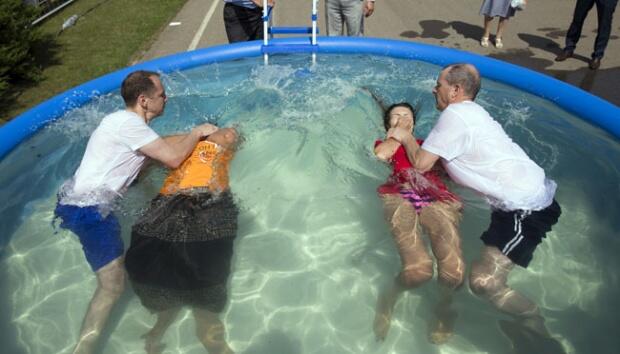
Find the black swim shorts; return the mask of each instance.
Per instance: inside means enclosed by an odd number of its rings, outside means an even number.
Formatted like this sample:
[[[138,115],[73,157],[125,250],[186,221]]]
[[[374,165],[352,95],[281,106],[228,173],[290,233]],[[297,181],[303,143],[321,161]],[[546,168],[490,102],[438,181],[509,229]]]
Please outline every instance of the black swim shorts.
[[[482,234],[481,238],[485,245],[497,247],[500,251],[516,264],[526,268],[532,259],[536,248],[546,236],[546,233],[551,230],[552,225],[556,224],[561,213],[561,209],[558,203],[554,199],[552,204],[546,208],[538,211],[526,210],[509,211],[493,210],[491,217],[491,223],[488,229]]]

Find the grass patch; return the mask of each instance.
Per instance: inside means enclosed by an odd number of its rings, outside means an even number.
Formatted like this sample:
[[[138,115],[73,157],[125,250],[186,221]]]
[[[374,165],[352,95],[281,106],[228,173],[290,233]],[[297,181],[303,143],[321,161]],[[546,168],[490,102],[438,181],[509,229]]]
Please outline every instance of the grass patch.
[[[3,121],[7,121],[49,98],[80,84],[116,70],[126,67],[146,50],[164,27],[188,0],[150,0],[146,1],[108,0],[78,0],[40,25],[40,29],[43,33],[43,38],[36,46],[35,55],[37,63],[42,67],[42,80],[37,83],[21,83],[14,86],[12,96],[5,100],[0,112]],[[58,34],[63,22],[74,14],[80,15],[74,26]]]

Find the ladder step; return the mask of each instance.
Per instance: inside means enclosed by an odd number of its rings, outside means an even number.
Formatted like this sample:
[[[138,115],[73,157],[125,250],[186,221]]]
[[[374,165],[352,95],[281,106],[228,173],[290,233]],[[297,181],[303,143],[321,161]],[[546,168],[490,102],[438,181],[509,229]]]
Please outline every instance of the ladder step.
[[[314,52],[318,51],[318,46],[310,44],[284,44],[286,45],[280,44],[281,45],[275,44],[271,44],[269,45],[263,45],[261,49],[263,54],[288,53],[303,53]]]
[[[268,32],[271,34],[311,34],[312,32],[312,27],[269,27]],[[319,31],[317,27],[317,35]]]

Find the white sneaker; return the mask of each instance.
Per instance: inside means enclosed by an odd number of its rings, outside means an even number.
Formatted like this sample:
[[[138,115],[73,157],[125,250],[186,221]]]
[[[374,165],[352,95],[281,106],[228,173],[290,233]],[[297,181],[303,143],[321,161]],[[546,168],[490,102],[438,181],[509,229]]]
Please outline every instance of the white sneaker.
[[[482,37],[480,41],[480,45],[485,48],[489,46],[489,37]]]
[[[495,43],[495,47],[499,49],[501,49],[503,47],[503,43],[501,38],[496,38]]]

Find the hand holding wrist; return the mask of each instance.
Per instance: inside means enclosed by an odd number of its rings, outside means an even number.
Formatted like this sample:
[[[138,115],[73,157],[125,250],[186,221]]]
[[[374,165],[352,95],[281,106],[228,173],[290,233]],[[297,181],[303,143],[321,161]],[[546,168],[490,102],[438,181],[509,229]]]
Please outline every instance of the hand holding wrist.
[[[192,130],[192,134],[197,134],[198,139],[205,137],[212,134],[218,130],[218,127],[214,125],[207,123],[196,126]]]

